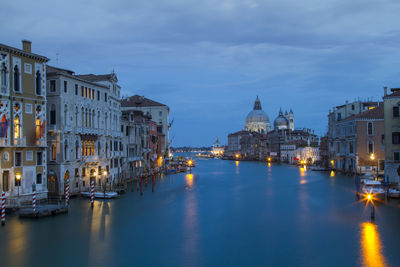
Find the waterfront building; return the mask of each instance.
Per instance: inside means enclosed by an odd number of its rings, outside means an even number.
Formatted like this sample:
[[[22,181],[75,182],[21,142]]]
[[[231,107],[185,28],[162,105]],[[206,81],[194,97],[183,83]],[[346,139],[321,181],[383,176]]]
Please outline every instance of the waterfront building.
[[[63,195],[65,191],[65,181],[70,180],[70,190],[72,194],[88,190],[91,180],[95,181],[96,187],[109,186],[119,178],[121,155],[122,151],[120,121],[119,102],[117,98],[119,94],[119,87],[114,84],[117,80],[114,73],[107,75],[75,75],[74,71],[48,66],[47,71],[47,108],[49,112],[48,135],[48,185],[49,195]]]
[[[166,105],[144,97],[144,96],[135,95],[121,100],[121,110],[124,111],[139,110],[151,116],[151,120],[156,123],[157,127],[157,135],[160,137],[161,151],[160,153],[163,155],[163,159],[167,158],[169,154],[169,148],[170,144],[169,137],[169,130],[171,126],[169,122],[169,107]]]
[[[0,190],[4,191],[10,204],[32,200],[32,189],[36,188],[37,199],[47,198],[47,183],[45,178],[47,173],[46,162],[46,136],[45,132],[46,124],[46,64],[48,58],[31,52],[31,41],[23,40],[21,49],[0,44],[0,117],[1,121],[0,136],[0,149],[1,169]],[[17,199],[14,203],[11,199]]]
[[[128,179],[135,178],[145,173],[145,168],[150,168],[150,161],[151,157],[150,154],[151,150],[149,147],[149,125],[155,126],[154,123],[149,124],[151,117],[138,110],[131,110],[129,111],[122,111],[122,119],[121,121],[124,133],[123,143],[125,154],[125,159],[123,169],[123,176]]]
[[[271,127],[268,115],[262,110],[261,103],[258,97],[257,95],[257,97],[254,104],[253,110],[247,115],[246,120],[245,127],[245,131],[263,133],[269,132],[271,129]]]
[[[332,112],[329,116],[331,120],[329,125],[334,125],[334,131],[331,129],[328,130],[329,153],[331,166],[342,171],[353,173],[362,173],[368,171],[380,171],[384,169],[384,154],[383,143],[384,125],[383,102],[369,103],[359,112],[350,112],[341,117],[337,117],[338,112],[336,109],[336,116]],[[334,123],[331,121],[336,117]]]
[[[242,149],[241,146],[241,139],[246,136],[248,136],[252,133],[251,132],[242,130],[228,135],[228,144],[226,152],[226,156],[233,157],[238,153],[240,153]]]
[[[292,131],[294,131],[294,114],[291,108],[289,113],[286,111],[284,115],[282,109],[280,109],[280,110],[277,117],[274,121],[274,130],[283,130],[288,129]]]
[[[225,150],[223,146],[222,147],[219,141],[217,136],[215,141],[212,147],[211,152],[214,156],[222,156],[224,154],[224,150]]]
[[[384,95],[383,99],[384,103],[384,129],[385,167],[385,176],[389,178],[390,182],[400,183],[400,116],[400,88],[392,88],[390,94],[387,93],[387,88],[385,87]]]

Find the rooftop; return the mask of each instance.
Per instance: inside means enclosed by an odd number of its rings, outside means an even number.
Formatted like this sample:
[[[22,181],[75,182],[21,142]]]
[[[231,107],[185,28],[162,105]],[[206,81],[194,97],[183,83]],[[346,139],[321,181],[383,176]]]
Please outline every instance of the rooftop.
[[[166,106],[166,105],[147,98],[143,96],[135,95],[121,100],[121,107],[140,107],[159,106]]]

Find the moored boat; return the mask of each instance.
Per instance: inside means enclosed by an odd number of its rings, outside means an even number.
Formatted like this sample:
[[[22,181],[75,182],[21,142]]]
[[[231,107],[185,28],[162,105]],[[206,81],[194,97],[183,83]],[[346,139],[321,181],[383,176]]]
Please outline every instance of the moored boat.
[[[365,186],[363,189],[364,193],[367,194],[372,194],[374,198],[379,199],[384,199],[386,194],[386,192],[383,188],[379,187],[369,186]]]
[[[388,193],[390,198],[400,198],[400,190],[395,188],[389,188]]]
[[[116,192],[111,191],[107,192],[97,192],[99,191],[94,192],[94,198],[107,199],[118,198],[119,196],[120,195]],[[85,192],[81,192],[81,195],[85,197],[91,197],[91,193],[87,191]]]

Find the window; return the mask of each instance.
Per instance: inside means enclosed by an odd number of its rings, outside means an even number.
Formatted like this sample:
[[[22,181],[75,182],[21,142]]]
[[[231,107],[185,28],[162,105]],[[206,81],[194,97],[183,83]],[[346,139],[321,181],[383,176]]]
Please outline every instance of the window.
[[[32,114],[32,104],[25,103],[25,113],[30,114]]]
[[[14,84],[14,91],[16,92],[20,92],[20,74],[18,66],[16,65],[14,68],[14,80],[13,78]]]
[[[100,91],[97,91],[97,100],[100,101]]]
[[[75,84],[75,95],[78,95],[78,86],[79,85]]]
[[[56,108],[54,104],[51,105],[50,114],[50,123],[51,125],[55,125],[56,123]]]
[[[159,111],[159,115],[161,118],[162,114],[162,111]]]
[[[26,161],[33,161],[33,151],[26,151]]]
[[[64,145],[64,158],[65,160],[69,160],[68,146],[68,142],[69,141],[65,140]]]
[[[4,62],[1,67],[1,72],[0,76],[1,82],[1,91],[2,93],[6,93],[7,91],[7,68]]]
[[[13,165],[18,166],[22,166],[22,152],[15,152],[15,164]]]
[[[400,152],[394,152],[394,153],[393,157],[394,161],[400,161]]]
[[[337,116],[337,120],[340,121],[341,119],[341,113],[338,113]]]
[[[369,154],[373,154],[374,152],[374,145],[372,141],[369,141],[368,146],[368,152]]]
[[[54,160],[52,161],[56,160],[56,146],[57,145],[53,144],[51,146],[51,160]]]
[[[42,95],[42,89],[41,91],[42,83],[42,79],[41,74],[38,70],[36,73],[35,83],[36,89],[36,95]]]
[[[393,117],[399,117],[399,106],[394,106],[393,109]]]
[[[64,92],[67,93],[67,81],[64,81]]]
[[[85,177],[86,175],[86,170],[84,166],[82,169],[82,176]]]
[[[400,132],[393,132],[392,135],[392,144],[400,144]]]
[[[352,108],[353,111],[355,108],[354,103],[351,108]]]
[[[56,80],[50,80],[50,92],[56,92]]]
[[[38,173],[36,177],[36,184],[42,184],[42,174],[40,173]]]
[[[84,86],[81,86],[81,97],[85,96],[84,95]]]
[[[38,166],[41,166],[42,164],[42,156],[43,156],[42,152],[37,152],[36,161]]]
[[[107,101],[107,93],[105,93],[104,97],[106,98],[104,99],[106,103]]]
[[[3,171],[2,180],[2,188],[3,192],[6,192],[10,190],[9,172],[10,171]]]
[[[372,122],[368,122],[367,127],[367,134],[370,136],[374,135],[373,134],[373,123]]]
[[[18,115],[16,115],[14,119],[14,138],[17,139],[21,138],[21,124],[20,119]]]
[[[32,65],[28,63],[25,63],[24,66],[24,72],[28,74],[32,74]]]
[[[76,141],[75,146],[75,158],[78,159],[79,157],[79,143],[80,142]]]

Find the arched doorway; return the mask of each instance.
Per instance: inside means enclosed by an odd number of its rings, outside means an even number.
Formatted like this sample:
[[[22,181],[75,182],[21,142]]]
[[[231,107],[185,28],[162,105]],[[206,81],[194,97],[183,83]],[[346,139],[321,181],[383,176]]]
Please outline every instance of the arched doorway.
[[[54,172],[50,172],[47,177],[48,193],[49,196],[57,196],[59,195],[58,180],[56,175]]]

